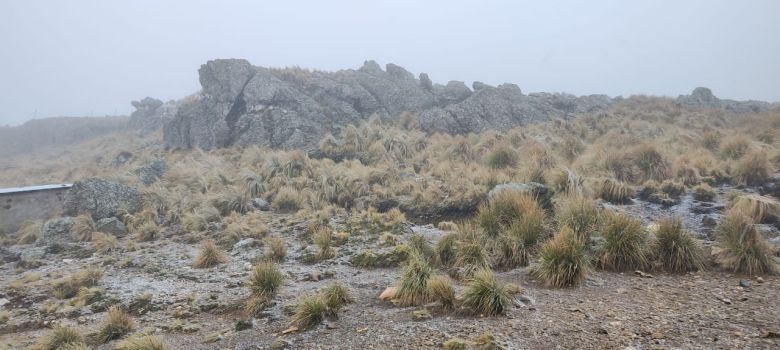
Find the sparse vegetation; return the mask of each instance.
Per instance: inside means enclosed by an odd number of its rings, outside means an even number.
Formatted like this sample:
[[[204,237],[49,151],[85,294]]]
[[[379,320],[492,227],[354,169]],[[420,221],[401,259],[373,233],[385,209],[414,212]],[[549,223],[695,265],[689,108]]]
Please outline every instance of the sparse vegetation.
[[[587,253],[587,249],[582,238],[575,233],[570,227],[564,226],[552,239],[544,244],[541,250],[539,265],[533,270],[533,274],[537,276],[541,279],[548,285],[559,287],[575,286],[581,284],[590,268],[590,258]]]
[[[404,306],[420,305],[428,301],[430,297],[428,286],[428,282],[432,274],[432,270],[427,261],[418,255],[412,255],[403,269],[402,276],[395,297],[399,305]]]
[[[284,280],[284,277],[273,262],[267,261],[259,264],[255,267],[250,275],[249,282],[249,286],[251,294],[246,306],[246,310],[249,315],[253,316],[266,307],[275,296],[278,291],[281,287]]]
[[[198,268],[207,268],[215,266],[227,262],[227,256],[220,249],[213,240],[205,240],[202,245],[199,252],[193,263],[193,267]]]
[[[599,263],[601,267],[612,270],[621,271],[638,269],[640,270],[648,268],[650,265],[649,243],[650,238],[648,233],[642,225],[640,221],[625,214],[613,212],[606,215],[602,235],[604,239],[604,245],[601,249],[599,257]]]
[[[326,316],[327,316],[328,308],[327,304],[323,297],[319,295],[305,296],[298,304],[296,312],[293,318],[292,324],[302,330],[306,330],[314,327],[322,323]]]
[[[772,249],[761,234],[757,230],[752,219],[748,214],[732,209],[717,227],[717,242],[721,251],[715,256],[718,264],[731,271],[751,275],[776,273],[778,267],[772,255]]]
[[[159,337],[154,335],[150,335],[139,334],[130,337],[122,341],[117,345],[116,350],[166,350],[170,349],[166,343]]]
[[[84,345],[84,337],[76,330],[67,326],[58,325],[41,338],[32,348],[35,350],[56,350],[65,348],[68,346],[75,346]]]
[[[677,273],[682,273],[693,271],[703,270],[705,266],[702,249],[692,234],[683,228],[682,220],[678,218],[665,218],[658,223],[658,227],[656,231],[656,236],[655,253],[664,269],[670,272]]]
[[[445,308],[450,308],[454,307],[456,299],[455,291],[453,287],[452,281],[449,277],[442,275],[437,275],[430,278],[427,285],[428,293],[431,300],[437,301]]]
[[[109,341],[121,338],[130,333],[135,327],[135,322],[131,316],[119,306],[116,305],[109,308],[107,314],[97,335],[98,340],[103,343],[109,342]]]
[[[486,269],[482,269],[475,272],[473,276],[469,280],[463,296],[463,304],[474,312],[481,315],[490,316],[504,314],[512,305],[512,303],[508,286],[498,280],[492,270]]]

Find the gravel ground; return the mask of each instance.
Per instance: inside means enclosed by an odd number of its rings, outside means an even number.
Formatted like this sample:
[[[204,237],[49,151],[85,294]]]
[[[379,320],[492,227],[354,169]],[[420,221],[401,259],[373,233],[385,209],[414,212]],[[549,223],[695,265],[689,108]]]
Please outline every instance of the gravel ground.
[[[228,263],[209,269],[194,269],[189,266],[199,247],[181,240],[167,239],[139,245],[138,249],[114,255],[89,255],[90,244],[76,244],[65,253],[44,256],[41,248],[22,246],[10,247],[29,256],[42,255],[44,265],[25,271],[40,274],[40,280],[26,283],[23,294],[8,286],[23,275],[10,263],[0,266],[0,299],[9,300],[2,308],[10,313],[10,320],[0,327],[0,349],[24,349],[56,322],[73,325],[86,334],[96,331],[103,316],[106,302],[120,302],[128,308],[141,293],[152,293],[152,305],[136,312],[137,329],[158,333],[175,349],[270,349],[275,341],[286,340],[290,349],[403,349],[440,348],[446,340],[456,337],[471,341],[484,332],[491,332],[505,349],[587,348],[600,349],[735,348],[780,349],[780,278],[739,276],[713,270],[694,274],[680,275],[655,274],[651,277],[598,271],[591,274],[582,287],[570,289],[548,289],[529,277],[528,268],[498,272],[500,279],[525,288],[505,317],[483,317],[470,315],[462,310],[444,311],[435,306],[402,308],[378,299],[379,294],[398,279],[400,268],[358,268],[350,266],[347,258],[368,243],[360,239],[339,248],[337,257],[312,265],[297,262],[301,249],[298,243],[302,225],[290,227],[274,227],[272,234],[285,237],[291,244],[288,259],[279,266],[286,276],[286,281],[274,304],[246,330],[236,331],[236,322],[244,318],[239,308],[249,294],[244,284],[252,264],[262,254],[263,248],[246,240],[230,250]],[[290,308],[301,296],[313,293],[336,280],[342,280],[351,288],[355,301],[339,312],[339,316],[309,331],[283,334],[290,324]],[[108,301],[81,308],[67,305],[52,313],[40,312],[49,298],[46,283],[55,278],[95,264],[106,270],[99,287],[105,288]],[[414,230],[433,242],[442,232],[430,227],[415,227]],[[423,309],[430,311],[430,317],[418,321],[414,314]],[[113,349],[117,343],[108,343],[96,349]]]

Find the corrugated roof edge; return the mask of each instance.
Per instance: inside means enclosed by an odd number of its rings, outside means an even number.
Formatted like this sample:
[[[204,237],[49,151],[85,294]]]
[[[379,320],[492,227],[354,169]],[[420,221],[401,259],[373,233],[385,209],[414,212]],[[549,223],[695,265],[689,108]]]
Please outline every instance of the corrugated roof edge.
[[[42,191],[60,189],[68,189],[72,187],[72,184],[49,184],[47,185],[43,185],[22,187],[4,188],[0,188],[0,195],[9,194],[31,192]]]

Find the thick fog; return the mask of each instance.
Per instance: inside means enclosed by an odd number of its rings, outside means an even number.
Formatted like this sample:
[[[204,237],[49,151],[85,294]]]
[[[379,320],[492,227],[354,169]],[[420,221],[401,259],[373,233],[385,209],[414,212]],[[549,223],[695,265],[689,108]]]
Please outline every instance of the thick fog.
[[[357,68],[367,59],[398,64],[417,74],[425,71],[436,83],[451,80],[516,83],[526,92],[542,91],[616,95],[647,94],[675,96],[705,85],[721,98],[780,101],[780,2],[776,1],[451,1],[276,1],[81,1],[73,1],[2,1],[0,14],[0,124],[18,124],[35,117],[125,114],[132,111],[129,101],[149,96],[165,100],[179,98],[199,90],[197,67],[212,58],[245,58],[257,66],[297,66],[325,70]]]

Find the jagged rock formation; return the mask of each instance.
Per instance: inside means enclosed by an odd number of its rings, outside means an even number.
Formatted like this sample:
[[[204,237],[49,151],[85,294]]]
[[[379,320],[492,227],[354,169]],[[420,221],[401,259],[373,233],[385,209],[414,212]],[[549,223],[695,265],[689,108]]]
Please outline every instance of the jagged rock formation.
[[[164,119],[169,118],[176,114],[177,108],[177,103],[173,101],[165,103],[157,99],[147,97],[139,101],[132,101],[131,104],[136,110],[130,115],[129,126],[133,129],[137,130],[139,134],[143,136],[158,130],[162,127]]]
[[[687,107],[724,109],[736,113],[755,113],[769,110],[771,107],[771,103],[760,101],[737,101],[725,99],[720,99],[715,96],[709,88],[703,87],[696,87],[690,95],[680,95],[677,99],[678,103]]]
[[[603,95],[580,97],[563,94],[538,94],[524,95],[516,85],[506,84],[496,87],[474,82],[474,92],[462,82],[452,81],[444,85],[434,84],[425,72],[417,78],[400,66],[387,64],[384,71],[375,61],[367,61],[360,69],[331,72],[308,71],[295,68],[273,69],[253,66],[243,59],[221,59],[208,62],[199,69],[202,92],[180,103],[176,115],[164,122],[164,139],[167,147],[182,148],[199,147],[205,149],[238,145],[256,144],[277,148],[303,148],[313,146],[328,132],[335,132],[350,124],[356,124],[374,115],[386,118],[396,117],[405,111],[419,115],[421,127],[428,132],[440,131],[453,133],[476,132],[488,129],[502,129],[557,117],[566,118],[579,113],[608,108],[614,101]]]

